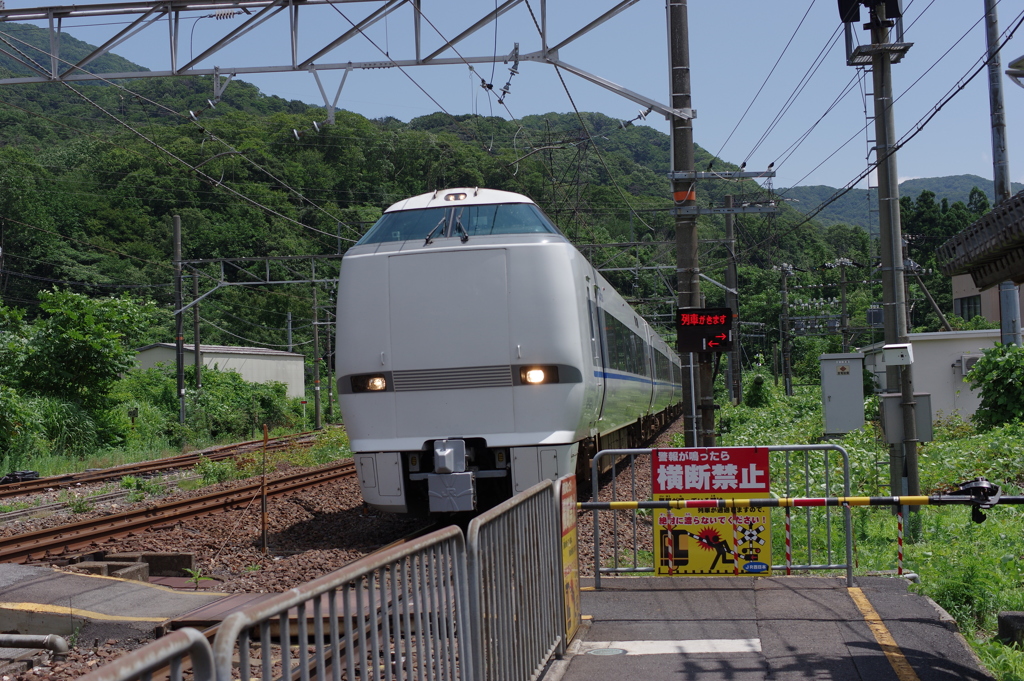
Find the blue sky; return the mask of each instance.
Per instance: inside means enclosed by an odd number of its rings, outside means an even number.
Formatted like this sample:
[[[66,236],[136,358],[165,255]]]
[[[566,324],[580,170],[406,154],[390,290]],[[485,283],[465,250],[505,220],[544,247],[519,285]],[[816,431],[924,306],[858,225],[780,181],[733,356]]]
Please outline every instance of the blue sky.
[[[787,2],[689,0],[689,11],[695,141],[728,161],[760,169],[775,161],[778,187],[806,184],[846,185],[865,169],[864,103],[854,67],[846,66],[836,0],[791,0]],[[474,73],[465,65],[353,71],[347,80],[338,107],[372,117],[391,116],[404,120],[443,109],[453,114],[472,112],[513,117],[554,112],[597,111],[616,118],[633,118],[640,106],[571,74],[564,74],[566,89],[551,66],[523,61],[503,108],[478,85],[480,76],[500,87],[508,78],[507,66],[477,65]],[[915,44],[903,61],[893,67],[897,136],[902,138],[966,75],[974,70],[985,49],[982,0],[904,0],[906,40]],[[669,103],[665,0],[641,0],[561,52],[561,60],[663,103]],[[983,71],[898,154],[898,172],[901,179],[970,173],[992,178],[987,71]],[[336,62],[380,60],[411,55],[411,12],[406,6],[321,61]],[[524,53],[539,49],[539,38],[525,3],[457,47],[461,55],[508,54],[516,41]],[[289,61],[284,21],[266,24],[205,64],[279,64]],[[342,3],[304,10],[301,34],[308,53],[381,5],[378,1]],[[495,6],[492,0],[423,0],[423,13],[444,37],[451,38]],[[569,35],[617,3],[609,0],[548,0],[550,43]],[[1024,90],[1003,76],[1011,178],[1024,183]],[[318,104],[322,101],[314,79],[309,73],[241,76],[269,94]],[[152,69],[167,67],[166,28],[150,29],[117,48],[115,52]],[[183,16],[184,51],[200,49],[228,30],[231,20],[197,19]],[[1024,13],[1024,0],[1002,0],[998,6],[1000,29],[1012,28]],[[112,33],[110,27],[79,27],[67,21],[64,31],[95,44]],[[1024,28],[1009,41],[1002,55],[1003,66],[1024,53]],[[321,76],[331,98],[342,76],[337,70]],[[63,3],[7,0],[8,9]],[[667,121],[653,113],[646,123],[667,133]],[[424,43],[435,46],[440,39],[428,25]],[[867,32],[856,24],[857,40],[867,42]],[[530,0],[539,14],[540,0]]]

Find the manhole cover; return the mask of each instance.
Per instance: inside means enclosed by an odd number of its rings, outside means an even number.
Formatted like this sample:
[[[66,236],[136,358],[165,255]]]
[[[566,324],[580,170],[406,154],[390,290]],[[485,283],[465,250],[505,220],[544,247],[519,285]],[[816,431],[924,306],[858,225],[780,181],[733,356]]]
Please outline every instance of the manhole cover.
[[[617,648],[606,648],[602,649],[589,650],[587,654],[596,655],[602,655],[606,656],[611,655],[624,655],[627,651],[623,649]]]

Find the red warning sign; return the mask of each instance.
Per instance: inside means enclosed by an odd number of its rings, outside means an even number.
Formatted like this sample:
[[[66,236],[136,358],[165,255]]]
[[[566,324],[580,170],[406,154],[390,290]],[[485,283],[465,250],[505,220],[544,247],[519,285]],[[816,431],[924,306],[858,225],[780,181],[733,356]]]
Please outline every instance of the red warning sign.
[[[657,510],[654,525],[654,544],[658,551],[656,575],[705,575],[770,574],[770,515],[768,509],[752,508],[725,509],[702,508]],[[654,500],[679,499],[711,499],[767,497],[769,492],[768,449],[761,447],[727,447],[656,450],[652,452],[652,491]]]

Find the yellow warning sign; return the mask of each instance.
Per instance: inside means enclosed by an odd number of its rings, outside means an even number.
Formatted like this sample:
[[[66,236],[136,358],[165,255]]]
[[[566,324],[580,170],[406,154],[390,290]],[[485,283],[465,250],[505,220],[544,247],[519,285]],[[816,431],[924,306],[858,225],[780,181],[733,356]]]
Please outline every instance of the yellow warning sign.
[[[767,510],[746,508],[730,509],[683,509],[657,510],[655,518],[655,544],[658,548],[657,575],[735,575],[770,574],[770,518]],[[654,500],[723,498],[721,495],[654,495]]]
[[[768,509],[752,508],[720,509],[710,502],[706,507],[655,511],[654,540],[657,556],[655,575],[741,575],[770,574],[771,554],[770,517]],[[654,500],[706,500],[768,496],[768,450],[756,447],[727,447],[656,450],[652,453],[652,488]]]
[[[564,608],[566,623],[566,640],[571,642],[581,623],[579,568],[577,537],[577,517],[576,506],[577,496],[575,475],[561,478],[560,499],[561,519]]]

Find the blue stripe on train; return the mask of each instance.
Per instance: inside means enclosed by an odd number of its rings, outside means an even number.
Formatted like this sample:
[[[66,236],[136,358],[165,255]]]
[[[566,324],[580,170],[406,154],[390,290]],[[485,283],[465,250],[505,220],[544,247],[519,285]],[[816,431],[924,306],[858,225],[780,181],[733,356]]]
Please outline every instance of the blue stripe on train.
[[[593,375],[598,378],[638,382],[642,383],[651,384],[652,382],[651,378],[625,374],[612,374],[612,373],[595,370]],[[676,384],[660,381],[656,383],[663,386],[672,387]]]

